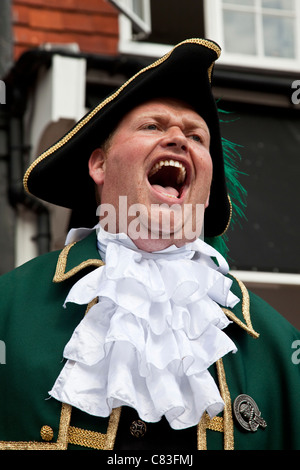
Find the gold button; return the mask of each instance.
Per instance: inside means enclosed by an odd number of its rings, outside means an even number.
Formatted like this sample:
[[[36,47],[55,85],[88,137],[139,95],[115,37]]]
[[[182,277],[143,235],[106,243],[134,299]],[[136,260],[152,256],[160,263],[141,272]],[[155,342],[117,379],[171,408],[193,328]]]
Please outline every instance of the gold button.
[[[130,427],[130,431],[133,436],[137,438],[143,437],[145,434],[147,430],[147,427],[145,423],[141,420],[137,420],[133,421]]]
[[[54,435],[53,431],[51,427],[47,425],[44,425],[41,429],[40,434],[43,440],[46,441],[51,441],[53,439],[53,435]]]

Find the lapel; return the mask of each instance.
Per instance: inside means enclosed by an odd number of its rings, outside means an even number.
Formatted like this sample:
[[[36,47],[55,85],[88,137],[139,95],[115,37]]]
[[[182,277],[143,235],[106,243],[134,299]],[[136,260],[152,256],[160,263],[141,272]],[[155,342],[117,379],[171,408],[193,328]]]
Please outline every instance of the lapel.
[[[88,268],[96,268],[105,265],[101,259],[97,248],[96,235],[96,231],[92,231],[92,233],[82,240],[78,242],[74,242],[67,245],[65,247],[60,253],[57,263],[53,282],[59,283],[64,281],[83,271],[82,275],[85,275],[84,271]]]

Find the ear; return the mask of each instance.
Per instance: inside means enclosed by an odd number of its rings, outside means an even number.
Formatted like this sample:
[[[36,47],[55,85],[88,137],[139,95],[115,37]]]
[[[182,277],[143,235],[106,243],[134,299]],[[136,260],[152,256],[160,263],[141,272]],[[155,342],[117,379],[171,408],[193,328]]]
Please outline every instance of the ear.
[[[207,197],[207,199],[205,205],[205,209],[209,206],[210,192],[209,193]]]
[[[89,173],[91,177],[94,181],[96,185],[103,185],[105,177],[105,162],[106,160],[105,155],[102,149],[100,148],[96,148],[92,153],[89,159],[88,165],[89,167]]]

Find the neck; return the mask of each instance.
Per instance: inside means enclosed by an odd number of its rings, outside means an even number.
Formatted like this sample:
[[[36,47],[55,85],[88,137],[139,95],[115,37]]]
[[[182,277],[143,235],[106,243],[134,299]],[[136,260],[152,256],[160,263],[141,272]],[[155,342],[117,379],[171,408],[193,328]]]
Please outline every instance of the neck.
[[[187,243],[187,241],[183,240],[176,240],[172,238],[164,239],[153,239],[149,238],[147,239],[142,238],[138,239],[132,240],[134,244],[135,244],[137,248],[146,252],[152,252],[161,251],[173,245],[177,246],[178,248],[181,247]]]
[[[198,238],[197,234],[192,234],[194,235],[192,239],[187,239],[183,236],[181,230],[177,232],[171,233],[161,233],[157,231],[150,231],[142,225],[139,228],[139,232],[131,230],[130,226],[124,227],[124,230],[120,230],[119,226],[115,227],[115,231],[107,230],[106,225],[103,225],[101,220],[98,221],[100,225],[104,231],[116,235],[119,233],[125,233],[131,240],[138,249],[149,253],[154,252],[160,251],[166,249],[171,246],[175,246],[179,248],[185,245],[194,241]]]

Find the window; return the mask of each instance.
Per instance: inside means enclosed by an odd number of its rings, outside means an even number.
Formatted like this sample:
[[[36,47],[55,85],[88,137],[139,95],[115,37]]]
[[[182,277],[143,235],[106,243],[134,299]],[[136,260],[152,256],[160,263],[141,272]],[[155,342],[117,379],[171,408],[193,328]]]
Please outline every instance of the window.
[[[151,32],[146,36],[137,36],[133,25],[129,18],[124,15],[120,15],[120,52],[135,54],[156,58],[164,54],[174,45],[183,40],[193,37],[204,37],[204,0],[117,0],[141,18],[145,22],[149,21]]]
[[[206,37],[214,40],[219,43],[223,51],[220,61],[226,64],[269,69],[292,71],[299,70],[300,64],[300,0],[162,0],[112,0],[125,6],[149,26],[151,32],[147,35],[142,36],[137,32],[129,18],[124,15],[120,15],[120,52],[157,57],[168,51],[170,47],[183,40],[190,37]]]
[[[221,46],[223,50],[222,59],[223,63],[247,66],[288,70],[299,70],[300,58],[300,2],[296,0],[208,0],[206,4],[206,23],[208,35],[214,38]]]
[[[110,3],[131,22],[132,26],[131,35],[133,40],[138,40],[138,39],[146,36],[147,37],[151,31],[151,24],[150,7],[149,0],[109,0]]]

